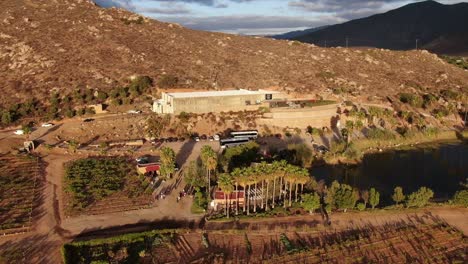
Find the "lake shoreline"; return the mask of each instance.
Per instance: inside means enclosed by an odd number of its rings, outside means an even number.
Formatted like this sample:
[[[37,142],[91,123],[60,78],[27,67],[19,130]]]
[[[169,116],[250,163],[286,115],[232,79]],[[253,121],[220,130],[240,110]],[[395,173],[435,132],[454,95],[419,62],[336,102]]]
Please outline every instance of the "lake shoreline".
[[[337,165],[347,165],[351,166],[355,165],[359,165],[362,161],[365,155],[385,152],[395,150],[411,150],[420,148],[421,145],[430,144],[438,145],[444,143],[466,143],[468,138],[468,133],[466,132],[462,134],[452,130],[441,131],[437,136],[424,136],[421,134],[408,138],[397,138],[393,140],[375,140],[364,138],[351,141],[361,153],[360,157],[352,159],[346,157],[342,154],[336,155],[336,157],[326,158],[325,157],[318,163],[313,163],[311,167]]]

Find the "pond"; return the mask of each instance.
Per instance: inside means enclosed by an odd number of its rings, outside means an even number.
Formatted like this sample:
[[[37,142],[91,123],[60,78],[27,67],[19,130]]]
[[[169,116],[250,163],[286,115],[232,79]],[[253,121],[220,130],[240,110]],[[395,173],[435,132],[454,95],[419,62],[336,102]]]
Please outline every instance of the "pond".
[[[434,198],[447,199],[452,197],[455,192],[461,188],[460,183],[465,181],[468,176],[468,145],[457,142],[442,142],[418,145],[408,149],[396,149],[378,153],[366,154],[361,164],[348,166],[342,165],[326,165],[322,167],[317,167],[312,169],[313,176],[318,180],[322,179],[329,183],[336,179],[341,183],[346,183],[360,189],[376,188],[381,194],[381,200],[388,202],[395,186],[399,186],[403,187],[404,193],[407,194],[416,190],[422,186],[430,187],[435,193]]]

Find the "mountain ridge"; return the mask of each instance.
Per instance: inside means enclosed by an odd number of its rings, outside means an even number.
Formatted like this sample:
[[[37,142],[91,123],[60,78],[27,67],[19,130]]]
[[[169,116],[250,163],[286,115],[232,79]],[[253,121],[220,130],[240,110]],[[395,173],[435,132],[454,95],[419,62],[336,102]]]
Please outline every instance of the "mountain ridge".
[[[458,54],[468,52],[468,28],[463,25],[468,25],[468,3],[461,3],[446,5],[433,1],[421,1],[423,2],[412,3],[387,12],[353,20],[343,23],[329,26],[324,29],[290,39],[323,46],[347,46],[387,48],[397,50],[408,50],[416,48],[428,49],[433,52]]]

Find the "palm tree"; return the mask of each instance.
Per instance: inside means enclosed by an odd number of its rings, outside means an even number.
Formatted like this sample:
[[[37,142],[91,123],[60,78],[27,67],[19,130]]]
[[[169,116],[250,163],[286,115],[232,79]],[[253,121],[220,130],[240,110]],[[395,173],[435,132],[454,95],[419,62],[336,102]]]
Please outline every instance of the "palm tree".
[[[230,205],[231,203],[230,196],[233,190],[233,181],[232,176],[226,173],[224,173],[219,176],[218,181],[218,187],[220,187],[224,194],[225,202],[225,213],[227,217],[228,219],[229,217]]]
[[[246,200],[247,206],[247,215],[250,215],[250,200],[251,187],[255,182],[254,176],[254,172],[253,168],[249,167],[244,169],[244,173],[243,174],[246,179],[246,183],[248,188]]]
[[[289,165],[289,163],[286,167],[285,182],[286,180],[289,184],[289,207],[293,206],[292,205],[292,189],[293,183],[297,182],[296,181],[297,175],[297,167],[292,165]],[[286,207],[286,203],[284,203],[284,207]],[[285,185],[287,185],[286,183]]]
[[[295,199],[296,203],[298,201],[298,197],[297,192],[298,187],[297,185],[300,184],[301,186],[301,194],[300,192],[301,196],[303,191],[304,186],[310,179],[309,173],[308,173],[307,169],[303,168],[299,170],[297,176],[296,187]]]
[[[238,208],[239,210],[238,202],[239,204],[238,188],[241,174],[241,170],[239,168],[235,168],[231,173],[231,175],[235,184],[236,200],[236,215],[238,215]],[[244,192],[244,196],[245,198],[245,194]]]
[[[265,208],[268,212],[269,208],[268,202],[269,198],[269,189],[270,181],[275,178],[273,178],[274,174],[273,173],[273,168],[272,164],[268,164],[264,169],[263,179],[266,183],[266,187],[265,204]]]
[[[247,189],[248,182],[248,178],[244,175],[244,171],[239,169],[239,174],[237,177],[237,181],[239,185],[243,188],[243,195],[244,199],[243,206],[243,211],[245,214],[246,209],[247,197],[246,189]]]
[[[208,184],[208,194],[210,197],[211,187],[211,171],[216,169],[217,165],[217,157],[216,153],[210,146],[206,145],[202,147],[200,157],[205,168],[207,172]]]

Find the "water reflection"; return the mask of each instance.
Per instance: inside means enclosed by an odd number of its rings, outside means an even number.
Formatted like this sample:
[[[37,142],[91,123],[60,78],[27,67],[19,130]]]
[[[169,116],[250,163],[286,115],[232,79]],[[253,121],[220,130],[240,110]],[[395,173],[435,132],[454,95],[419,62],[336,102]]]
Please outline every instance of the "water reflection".
[[[413,149],[401,149],[366,155],[361,164],[352,166],[345,166],[341,165],[335,166],[329,165],[312,169],[312,173],[318,179],[325,179],[328,184],[335,179],[340,181],[362,189],[373,187],[377,188],[384,196],[385,200],[388,200],[395,186],[402,186],[405,193],[413,192],[422,186],[430,187],[435,193],[435,198],[440,198],[445,199],[451,197],[460,187],[459,183],[464,182],[468,175],[468,145],[457,142],[452,142],[448,143],[436,143],[420,145]]]

